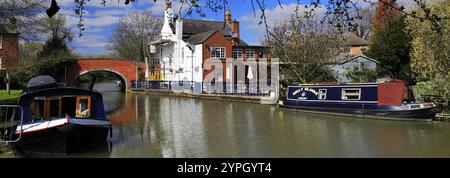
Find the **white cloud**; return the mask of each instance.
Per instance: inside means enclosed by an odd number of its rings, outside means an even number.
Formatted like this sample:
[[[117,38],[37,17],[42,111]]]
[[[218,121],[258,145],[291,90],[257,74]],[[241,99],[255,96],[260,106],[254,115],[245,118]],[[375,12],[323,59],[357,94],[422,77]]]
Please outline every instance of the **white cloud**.
[[[84,21],[85,26],[89,27],[100,27],[110,25],[117,23],[120,19],[120,17],[114,16],[98,16],[100,17],[88,18],[83,19]]]
[[[111,25],[117,23],[120,19],[120,17],[114,16],[97,16],[95,17],[83,17],[83,24],[85,28],[99,27],[103,27]],[[79,19],[80,20],[78,16],[66,16],[67,24],[67,26],[71,27],[75,26],[79,23]]]
[[[113,16],[125,16],[133,12],[133,11],[125,9],[121,9],[107,10],[102,10],[100,9],[96,11],[95,12],[93,15],[98,16],[106,16],[104,15]]]
[[[119,0],[121,1],[115,0],[106,0],[106,2],[105,6],[103,5],[102,4],[102,0],[91,0],[86,3],[86,7],[129,7],[133,5],[131,4],[125,5],[125,0]],[[76,6],[76,2],[75,4],[74,0],[57,0],[57,2],[58,6],[63,7],[71,7],[75,8]]]
[[[86,30],[84,35],[80,37],[76,36],[73,42],[72,41],[73,46],[75,46],[74,50],[78,53],[82,55],[91,55],[106,54],[108,53],[106,47],[110,45],[108,41],[109,36],[89,34],[93,31],[89,31],[92,29],[88,29],[90,30]]]
[[[75,45],[76,43],[77,48],[103,48],[110,44],[111,43],[105,42],[107,41],[105,37],[100,35],[85,35],[77,39],[76,37],[74,40]]]
[[[156,2],[150,1],[152,2],[140,0],[142,1],[142,4],[139,6],[146,6],[150,7],[147,9],[153,14],[157,16],[163,16],[164,12],[166,8],[166,2],[163,0],[157,0]],[[181,3],[178,1],[172,1],[172,5],[174,13],[176,15],[181,7]],[[184,5],[182,11],[182,13],[184,13],[187,11],[188,7],[188,5]],[[148,3],[143,3],[146,2]],[[181,14],[183,15],[185,14]]]
[[[114,0],[106,0],[106,6],[101,5],[102,0],[91,0],[86,4],[85,13],[83,17],[83,24],[85,29],[81,38],[75,37],[73,43],[77,52],[83,55],[88,54],[98,54],[107,53],[106,47],[109,45],[108,40],[111,36],[110,32],[112,25],[118,23],[120,19],[134,12],[139,11],[148,10],[156,16],[163,16],[166,5],[164,0],[158,0],[155,2],[152,0],[139,0],[128,5],[124,4],[125,0]],[[74,2],[74,0],[57,0],[58,4],[61,8],[60,13],[65,15],[67,24],[68,27],[73,29],[74,33],[78,33],[77,24],[79,23],[80,17],[75,14],[74,10],[77,6]],[[174,12],[177,13],[180,6],[180,1],[173,1]],[[183,7],[183,12],[186,12],[187,7]]]

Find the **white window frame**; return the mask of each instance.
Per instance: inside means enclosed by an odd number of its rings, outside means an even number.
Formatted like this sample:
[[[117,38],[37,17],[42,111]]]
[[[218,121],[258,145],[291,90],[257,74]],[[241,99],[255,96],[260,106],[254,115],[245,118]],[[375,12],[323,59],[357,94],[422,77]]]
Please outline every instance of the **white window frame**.
[[[344,88],[346,89],[342,89],[341,98],[343,100],[357,101],[361,99],[361,88]],[[349,90],[358,90],[358,93],[347,93],[345,92]],[[349,99],[345,96],[358,96],[358,98],[356,99]]]
[[[225,57],[226,52],[226,48],[224,47],[211,47],[211,53],[210,51],[211,58],[215,58],[224,59]],[[215,54],[219,54],[219,56],[215,56],[217,55]],[[218,49],[220,51],[217,53]]]
[[[243,57],[243,49],[239,48],[235,48],[234,50],[233,48],[233,58],[236,59],[242,59]]]
[[[3,35],[0,34],[0,49],[3,49]]]
[[[319,92],[318,96],[318,99],[321,100],[326,100],[327,93],[327,89],[319,89],[318,94]],[[324,93],[321,92],[324,91]],[[324,98],[321,97],[324,96]]]
[[[255,59],[255,50],[253,49],[246,49],[245,51],[246,59],[251,59],[249,58],[254,59]],[[247,54],[251,54],[252,57],[248,57],[250,56]],[[252,51],[251,53],[249,52]]]

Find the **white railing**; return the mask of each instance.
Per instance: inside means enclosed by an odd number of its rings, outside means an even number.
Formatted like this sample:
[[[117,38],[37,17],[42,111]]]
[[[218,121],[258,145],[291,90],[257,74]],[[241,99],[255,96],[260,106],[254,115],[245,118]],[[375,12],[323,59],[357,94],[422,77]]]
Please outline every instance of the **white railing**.
[[[18,130],[22,130],[23,118],[23,109],[21,106],[17,105],[0,105],[0,133],[1,139],[0,137],[0,142],[10,143],[19,141],[21,137],[21,131],[16,134],[16,130],[19,126],[20,129]]]

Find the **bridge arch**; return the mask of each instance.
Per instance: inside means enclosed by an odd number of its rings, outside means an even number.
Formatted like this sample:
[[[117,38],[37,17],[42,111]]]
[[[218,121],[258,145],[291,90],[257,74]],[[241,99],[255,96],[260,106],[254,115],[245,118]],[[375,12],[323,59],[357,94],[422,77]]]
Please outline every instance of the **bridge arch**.
[[[100,71],[104,71],[113,73],[117,75],[122,81],[125,86],[124,90],[128,89],[131,82],[132,81],[128,81],[126,77],[124,75],[117,71],[112,69],[106,68],[92,68],[94,69],[84,70],[86,71],[81,71],[78,75],[73,78],[73,81],[69,81],[70,83],[74,83],[77,79],[83,75],[93,72]]]
[[[143,79],[145,75],[145,63],[139,63],[132,61],[128,60],[116,59],[77,59],[73,64],[67,67],[66,75],[62,75],[59,80],[71,84],[80,76],[87,73],[95,71],[106,71],[114,73],[121,77],[125,83],[126,89],[130,89],[132,80],[136,80]]]

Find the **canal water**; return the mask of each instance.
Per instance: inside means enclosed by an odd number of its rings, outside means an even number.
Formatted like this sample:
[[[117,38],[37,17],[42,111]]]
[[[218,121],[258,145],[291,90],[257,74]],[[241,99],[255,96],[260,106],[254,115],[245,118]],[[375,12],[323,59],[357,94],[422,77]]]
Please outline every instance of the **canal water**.
[[[113,124],[113,135],[109,140],[107,149],[100,151],[87,150],[81,153],[76,153],[72,156],[107,157],[157,157],[172,158],[234,157],[450,157],[450,123],[434,122],[430,123],[397,121],[369,120],[323,115],[309,114],[267,105],[176,97],[155,96],[125,93],[117,91],[105,90],[103,94],[108,117]],[[100,88],[106,88],[107,84],[102,84]]]

